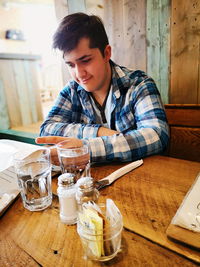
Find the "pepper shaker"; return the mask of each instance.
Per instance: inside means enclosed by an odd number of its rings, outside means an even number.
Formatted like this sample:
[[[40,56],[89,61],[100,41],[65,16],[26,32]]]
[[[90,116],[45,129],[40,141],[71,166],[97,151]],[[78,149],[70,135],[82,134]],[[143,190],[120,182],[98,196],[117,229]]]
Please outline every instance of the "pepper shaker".
[[[82,204],[89,201],[94,201],[96,204],[98,201],[99,195],[99,191],[95,188],[94,183],[94,181],[92,177],[83,177],[79,179],[76,184],[77,190],[76,194],[76,198],[78,206],[78,210],[81,211],[82,209]]]

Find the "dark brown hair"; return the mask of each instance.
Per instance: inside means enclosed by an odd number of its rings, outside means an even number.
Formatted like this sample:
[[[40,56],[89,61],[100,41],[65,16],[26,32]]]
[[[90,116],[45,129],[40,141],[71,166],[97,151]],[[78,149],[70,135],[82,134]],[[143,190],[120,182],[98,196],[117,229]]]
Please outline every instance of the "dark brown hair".
[[[84,37],[89,38],[90,42],[90,48],[99,48],[104,57],[104,52],[105,48],[108,44],[108,39],[102,20],[97,16],[93,15],[89,15],[82,13],[73,13],[63,18],[56,31],[53,37],[53,48],[57,48],[65,53],[70,51],[74,49],[78,44],[79,40]]]

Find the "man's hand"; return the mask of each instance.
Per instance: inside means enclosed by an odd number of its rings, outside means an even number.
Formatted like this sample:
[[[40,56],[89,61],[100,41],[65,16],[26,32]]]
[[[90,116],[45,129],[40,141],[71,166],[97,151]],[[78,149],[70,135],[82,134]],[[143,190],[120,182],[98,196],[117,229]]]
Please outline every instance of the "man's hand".
[[[104,136],[111,136],[115,134],[119,134],[120,132],[107,128],[103,127],[100,127],[98,130],[97,136],[99,137]]]
[[[35,142],[38,144],[45,144],[46,146],[50,148],[51,152],[51,160],[52,164],[59,166],[60,165],[57,153],[57,148],[52,144],[56,144],[63,141],[68,141],[69,143],[69,145],[65,147],[67,148],[80,147],[78,146],[82,145],[82,141],[80,139],[68,137],[52,136],[43,136],[45,137],[40,137],[36,138]]]

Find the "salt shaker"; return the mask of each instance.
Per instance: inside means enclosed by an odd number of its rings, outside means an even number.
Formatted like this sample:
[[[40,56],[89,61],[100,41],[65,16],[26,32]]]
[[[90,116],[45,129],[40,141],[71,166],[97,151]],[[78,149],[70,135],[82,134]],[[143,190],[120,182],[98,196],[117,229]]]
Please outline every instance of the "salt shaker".
[[[77,190],[76,194],[76,198],[78,206],[78,210],[81,211],[82,204],[85,202],[92,201],[94,201],[96,204],[98,201],[99,196],[99,192],[94,186],[94,181],[92,177],[83,177],[79,179],[76,184]]]
[[[76,177],[72,174],[68,173],[64,173],[58,177],[58,187],[57,191],[59,199],[60,209],[60,218],[63,223],[70,225],[75,224],[77,220],[77,204],[75,196],[76,194],[76,187],[74,183],[74,178]]]

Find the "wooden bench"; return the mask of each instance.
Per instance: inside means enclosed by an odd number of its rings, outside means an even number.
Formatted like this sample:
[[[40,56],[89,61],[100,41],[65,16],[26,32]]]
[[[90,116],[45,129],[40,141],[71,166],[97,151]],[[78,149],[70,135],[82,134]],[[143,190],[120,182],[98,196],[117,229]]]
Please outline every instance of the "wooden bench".
[[[166,153],[166,155],[177,158],[180,158],[200,162],[200,105],[196,104],[166,104],[165,109],[170,129],[170,141]]]

